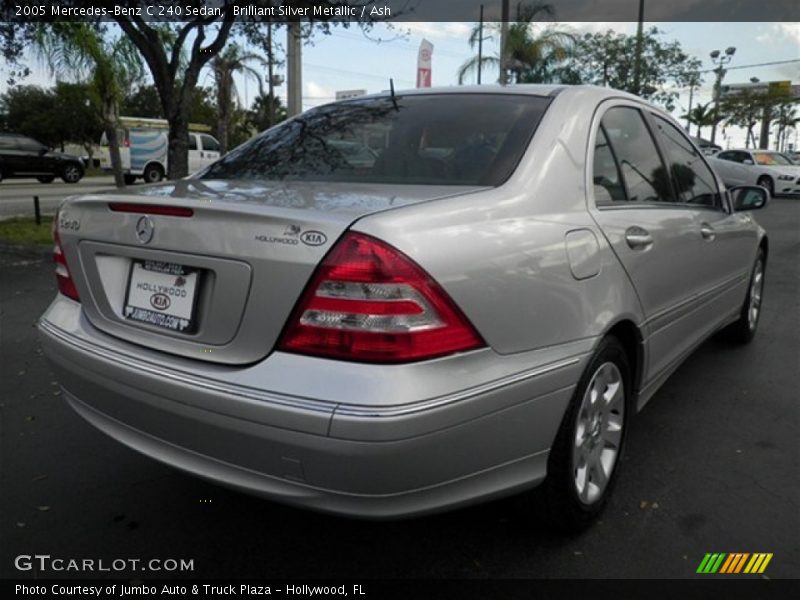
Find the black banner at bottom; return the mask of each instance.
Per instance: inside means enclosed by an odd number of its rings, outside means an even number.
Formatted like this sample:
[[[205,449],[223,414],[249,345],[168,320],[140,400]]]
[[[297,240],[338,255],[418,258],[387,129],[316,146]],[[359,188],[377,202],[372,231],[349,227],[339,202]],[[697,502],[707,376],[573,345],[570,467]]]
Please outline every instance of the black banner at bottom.
[[[588,593],[595,600],[610,598],[638,599],[651,597],[687,600],[707,600],[722,598],[729,600],[748,599],[768,600],[800,597],[800,580],[773,580],[745,578],[704,578],[688,580],[535,580],[524,579],[504,580],[475,579],[463,580],[312,580],[305,581],[293,580],[125,580],[35,579],[2,581],[2,597],[75,599],[80,598],[158,599],[194,596],[207,599],[269,599],[347,598],[353,600],[435,599],[446,598],[494,600],[575,598]]]

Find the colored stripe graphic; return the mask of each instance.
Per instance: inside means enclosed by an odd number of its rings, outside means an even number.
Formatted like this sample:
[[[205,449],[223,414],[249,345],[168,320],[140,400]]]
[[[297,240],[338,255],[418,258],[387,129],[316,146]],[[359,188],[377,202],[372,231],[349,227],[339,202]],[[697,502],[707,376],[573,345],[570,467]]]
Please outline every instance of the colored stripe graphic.
[[[696,572],[702,574],[738,574],[742,573],[749,574],[762,574],[773,557],[773,553],[706,553]]]
[[[773,557],[773,553],[755,553],[745,568],[743,573],[763,573],[766,567]]]
[[[696,572],[699,573],[716,573],[726,556],[726,553],[707,553]]]

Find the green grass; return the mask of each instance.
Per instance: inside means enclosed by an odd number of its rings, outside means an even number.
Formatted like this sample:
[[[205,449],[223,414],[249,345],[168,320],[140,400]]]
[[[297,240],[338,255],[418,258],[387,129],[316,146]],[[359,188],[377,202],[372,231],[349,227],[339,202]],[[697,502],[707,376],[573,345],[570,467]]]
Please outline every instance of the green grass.
[[[43,216],[41,224],[37,226],[33,218],[14,218],[0,221],[0,241],[15,244],[40,245],[48,245],[52,243],[51,230],[52,216]]]

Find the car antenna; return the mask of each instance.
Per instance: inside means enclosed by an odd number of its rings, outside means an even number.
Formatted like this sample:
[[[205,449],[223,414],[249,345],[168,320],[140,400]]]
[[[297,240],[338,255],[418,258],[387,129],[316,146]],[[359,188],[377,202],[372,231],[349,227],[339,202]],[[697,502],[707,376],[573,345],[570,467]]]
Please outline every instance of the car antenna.
[[[399,107],[397,103],[394,86],[393,80],[394,79],[390,78],[390,89],[391,99],[395,110],[399,112]]]

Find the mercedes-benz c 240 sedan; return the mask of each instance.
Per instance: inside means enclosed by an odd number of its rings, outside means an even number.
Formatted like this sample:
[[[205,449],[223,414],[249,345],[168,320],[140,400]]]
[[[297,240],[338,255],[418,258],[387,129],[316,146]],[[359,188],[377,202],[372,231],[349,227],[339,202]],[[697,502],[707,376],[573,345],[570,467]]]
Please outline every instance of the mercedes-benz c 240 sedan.
[[[204,170],[181,181],[69,198],[61,205],[54,230],[58,295],[39,322],[41,338],[70,406],[90,424],[135,450],[189,473],[268,498],[325,511],[367,517],[393,517],[426,513],[543,486],[533,497],[554,522],[579,528],[599,513],[609,495],[632,417],[702,340],[725,326],[735,339],[750,341],[760,314],[768,241],[749,211],[767,203],[766,190],[756,187],[727,190],[674,120],[634,96],[595,87],[486,86],[379,94],[318,107],[261,134]]]

